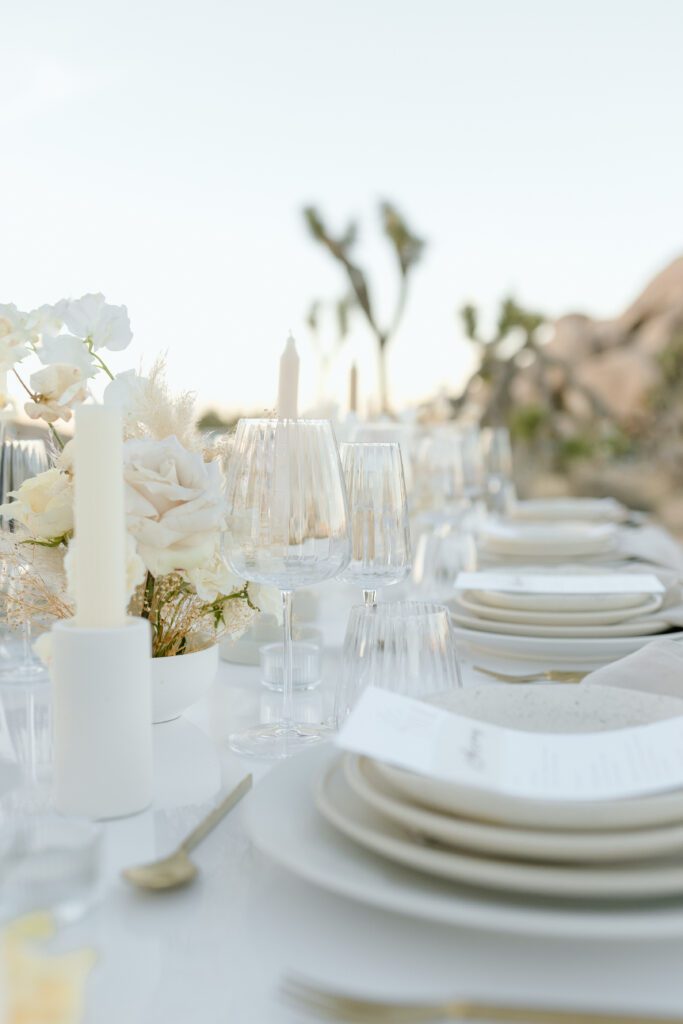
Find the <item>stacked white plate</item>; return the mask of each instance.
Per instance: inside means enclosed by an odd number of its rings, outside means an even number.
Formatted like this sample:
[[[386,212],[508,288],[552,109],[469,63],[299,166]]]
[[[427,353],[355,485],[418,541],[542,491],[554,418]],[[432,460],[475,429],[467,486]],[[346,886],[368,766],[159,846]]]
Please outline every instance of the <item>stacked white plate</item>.
[[[491,792],[436,780],[354,755],[322,748],[277,768],[257,788],[249,813],[248,829],[255,844],[295,873],[320,886],[361,901],[435,920],[529,933],[643,938],[683,933],[683,791],[613,801],[537,801],[498,796]],[[527,731],[564,732],[603,731],[682,715],[683,701],[625,690],[545,687],[485,687],[454,691],[439,703],[473,718]]]
[[[508,513],[513,520],[534,521],[567,521],[577,520],[593,522],[626,522],[631,514],[627,508],[613,498],[584,498],[569,497],[558,498],[523,500],[515,503]]]
[[[638,649],[658,634],[671,631],[672,627],[662,607],[665,595],[648,593],[605,593],[551,594],[513,593],[493,589],[461,591],[448,602],[459,635],[474,647],[494,653],[529,658],[553,658],[562,661],[601,663],[619,658]],[[524,573],[538,574],[538,567],[526,567]],[[556,571],[564,575],[567,569],[558,567]],[[576,568],[573,575],[582,575]]]
[[[480,528],[477,540],[477,551],[484,561],[502,564],[522,561],[549,562],[554,563],[570,557],[588,561],[612,560],[621,558],[618,527],[610,523],[595,523],[575,521],[545,522],[530,522],[492,519],[485,522]]]

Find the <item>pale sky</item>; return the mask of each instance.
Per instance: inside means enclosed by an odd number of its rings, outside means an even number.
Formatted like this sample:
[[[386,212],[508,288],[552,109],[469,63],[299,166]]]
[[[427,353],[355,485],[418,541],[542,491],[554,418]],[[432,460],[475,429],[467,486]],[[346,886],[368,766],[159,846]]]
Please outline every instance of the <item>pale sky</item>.
[[[454,310],[472,300],[491,315],[506,292],[555,316],[576,309],[606,316],[618,313],[654,272],[683,250],[682,5],[678,0],[381,0],[146,0],[0,0],[0,132],[0,300],[26,307],[101,290],[110,302],[128,304],[135,337],[130,349],[110,361],[122,370],[167,350],[171,383],[197,389],[201,404],[255,412],[275,403],[278,356],[290,326],[300,342],[304,401],[315,399],[316,359],[303,321],[313,297],[335,298],[345,285],[339,269],[307,237],[299,210],[316,202],[335,228],[355,216],[363,222],[359,258],[368,260],[380,307],[390,307],[394,279],[377,231],[376,204],[384,196],[395,202],[430,245],[416,275],[406,319],[390,353],[390,387],[395,402],[411,402],[461,383],[469,357]],[[359,361],[361,400],[373,392],[374,352],[360,321],[348,346],[336,362],[338,396],[344,398],[350,359]]]

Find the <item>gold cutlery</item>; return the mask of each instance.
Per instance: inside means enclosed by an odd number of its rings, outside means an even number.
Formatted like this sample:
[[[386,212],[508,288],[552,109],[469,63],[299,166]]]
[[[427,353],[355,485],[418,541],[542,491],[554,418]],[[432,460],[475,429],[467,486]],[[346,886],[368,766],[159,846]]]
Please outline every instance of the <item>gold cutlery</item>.
[[[250,790],[252,783],[252,775],[248,774],[241,781],[199,824],[185,839],[171,855],[147,864],[130,867],[122,871],[122,877],[130,883],[140,888],[156,890],[170,889],[187,884],[195,878],[198,872],[196,865],[190,859],[189,854],[240,800]]]
[[[411,1024],[441,1020],[507,1022],[511,1024],[683,1024],[683,1017],[546,1008],[540,1007],[506,1006],[502,1004],[489,1004],[466,1000],[404,1003],[357,998],[321,988],[299,979],[287,978],[282,987],[282,993],[288,1000],[317,1017],[324,1019],[372,1024]]]
[[[500,681],[511,683],[524,683],[545,681],[567,683],[579,683],[590,673],[574,670],[547,670],[536,673],[515,675],[498,672],[481,666],[474,666],[475,671],[489,676]]]

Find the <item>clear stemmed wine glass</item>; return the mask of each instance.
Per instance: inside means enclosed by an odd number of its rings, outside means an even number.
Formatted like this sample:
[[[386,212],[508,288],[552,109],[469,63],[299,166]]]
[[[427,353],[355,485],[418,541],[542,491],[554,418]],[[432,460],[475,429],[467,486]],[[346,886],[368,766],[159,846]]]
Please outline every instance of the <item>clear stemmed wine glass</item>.
[[[347,491],[351,524],[351,561],[339,575],[339,579],[362,586],[365,605],[372,608],[376,603],[377,588],[401,582],[409,573],[411,566],[410,528],[403,468],[399,443],[344,443],[339,447]]]
[[[275,585],[282,593],[284,652],[284,678],[281,720],[275,723],[259,724],[230,738],[231,747],[239,752],[264,757],[283,758],[329,735],[329,726],[295,722],[293,711],[293,678],[291,616],[292,591],[336,577],[348,562],[351,554],[347,499],[336,441],[329,420],[309,420],[241,419],[238,424],[228,471],[226,490],[229,536],[225,554],[233,571],[245,580]]]
[[[504,513],[514,501],[515,495],[512,452],[509,431],[503,427],[493,427],[482,430],[481,435],[482,451],[486,475],[488,503],[492,511]]]

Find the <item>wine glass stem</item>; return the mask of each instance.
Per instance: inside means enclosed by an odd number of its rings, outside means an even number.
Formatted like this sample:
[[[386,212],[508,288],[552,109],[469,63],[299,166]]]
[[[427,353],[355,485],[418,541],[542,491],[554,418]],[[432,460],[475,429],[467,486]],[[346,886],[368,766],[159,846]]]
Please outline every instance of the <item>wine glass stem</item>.
[[[364,589],[363,592],[364,603],[366,608],[371,608],[376,606],[377,602],[377,591],[373,589]]]
[[[283,724],[286,729],[293,721],[293,662],[292,639],[292,591],[281,591],[283,618],[283,692],[282,715]]]
[[[23,661],[25,666],[31,665],[32,660],[32,649],[31,644],[32,632],[30,619],[27,618],[24,623],[23,630]]]

